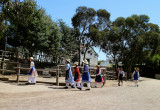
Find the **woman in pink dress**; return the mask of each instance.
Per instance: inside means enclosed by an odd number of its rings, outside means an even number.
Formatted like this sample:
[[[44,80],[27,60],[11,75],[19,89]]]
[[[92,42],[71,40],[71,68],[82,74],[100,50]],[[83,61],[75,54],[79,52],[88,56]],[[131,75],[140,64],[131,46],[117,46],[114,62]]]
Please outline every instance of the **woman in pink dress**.
[[[104,81],[102,76],[101,73],[100,65],[96,65],[97,68],[96,73],[95,83],[95,87],[97,87],[97,83],[101,83],[101,87],[103,87],[103,83]]]

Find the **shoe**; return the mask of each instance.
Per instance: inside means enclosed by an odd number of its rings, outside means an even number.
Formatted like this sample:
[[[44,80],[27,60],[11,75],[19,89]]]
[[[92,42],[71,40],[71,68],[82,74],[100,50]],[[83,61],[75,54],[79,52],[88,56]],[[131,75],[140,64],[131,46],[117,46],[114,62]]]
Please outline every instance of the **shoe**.
[[[82,88],[78,87],[77,88],[77,89],[82,90]]]
[[[71,88],[76,88],[73,86],[71,86]]]
[[[35,85],[37,83],[31,83],[31,85]]]
[[[120,86],[119,82],[118,85],[119,86]]]
[[[137,86],[138,88],[138,85]]]
[[[88,91],[90,91],[90,89],[85,89]]]
[[[96,88],[97,88],[97,86],[93,86]]]
[[[68,87],[63,87],[66,89],[68,89]]]
[[[26,85],[30,85],[32,83],[25,83]]]

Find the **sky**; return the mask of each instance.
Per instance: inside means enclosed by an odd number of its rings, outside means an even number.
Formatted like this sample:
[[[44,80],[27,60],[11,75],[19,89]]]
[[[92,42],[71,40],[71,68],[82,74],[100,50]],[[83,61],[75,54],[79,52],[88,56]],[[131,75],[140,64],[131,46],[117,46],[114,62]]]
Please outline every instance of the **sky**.
[[[70,27],[72,27],[71,19],[76,12],[74,11],[80,6],[86,6],[90,8],[94,8],[95,10],[102,9],[106,9],[111,15],[110,19],[113,21],[117,18],[119,17],[123,17],[125,18],[130,16],[134,14],[140,15],[143,14],[147,15],[150,17],[150,21],[149,22],[160,25],[160,0],[36,0],[38,5],[46,10],[46,13],[51,16],[53,21],[58,21],[56,20],[61,19]],[[99,48],[96,47],[95,50],[99,55],[98,60],[106,60],[106,54],[102,52]]]

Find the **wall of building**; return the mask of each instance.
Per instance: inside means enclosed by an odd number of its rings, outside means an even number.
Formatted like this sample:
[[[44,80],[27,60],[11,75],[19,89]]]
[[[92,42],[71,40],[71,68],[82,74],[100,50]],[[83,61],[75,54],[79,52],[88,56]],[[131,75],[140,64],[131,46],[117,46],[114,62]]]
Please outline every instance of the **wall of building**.
[[[91,48],[87,51],[86,55],[86,59],[89,60],[89,61],[90,64],[88,65],[92,66],[96,66],[98,63],[98,57],[96,53],[94,52],[92,48]],[[84,56],[85,55],[81,53],[81,63],[83,60]]]

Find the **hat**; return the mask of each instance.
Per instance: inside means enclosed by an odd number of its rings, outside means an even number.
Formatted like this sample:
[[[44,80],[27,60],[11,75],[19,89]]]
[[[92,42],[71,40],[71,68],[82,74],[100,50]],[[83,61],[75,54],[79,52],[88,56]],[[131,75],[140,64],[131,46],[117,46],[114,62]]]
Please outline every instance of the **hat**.
[[[75,65],[78,65],[78,62],[74,62]]]
[[[136,70],[137,68],[138,67],[133,68]]]
[[[99,68],[100,68],[100,65],[95,65]]]
[[[70,63],[70,59],[66,59],[66,61]]]
[[[31,60],[34,60],[33,57],[30,57]]]
[[[84,62],[83,63],[88,65],[88,61],[86,59],[82,61]]]

